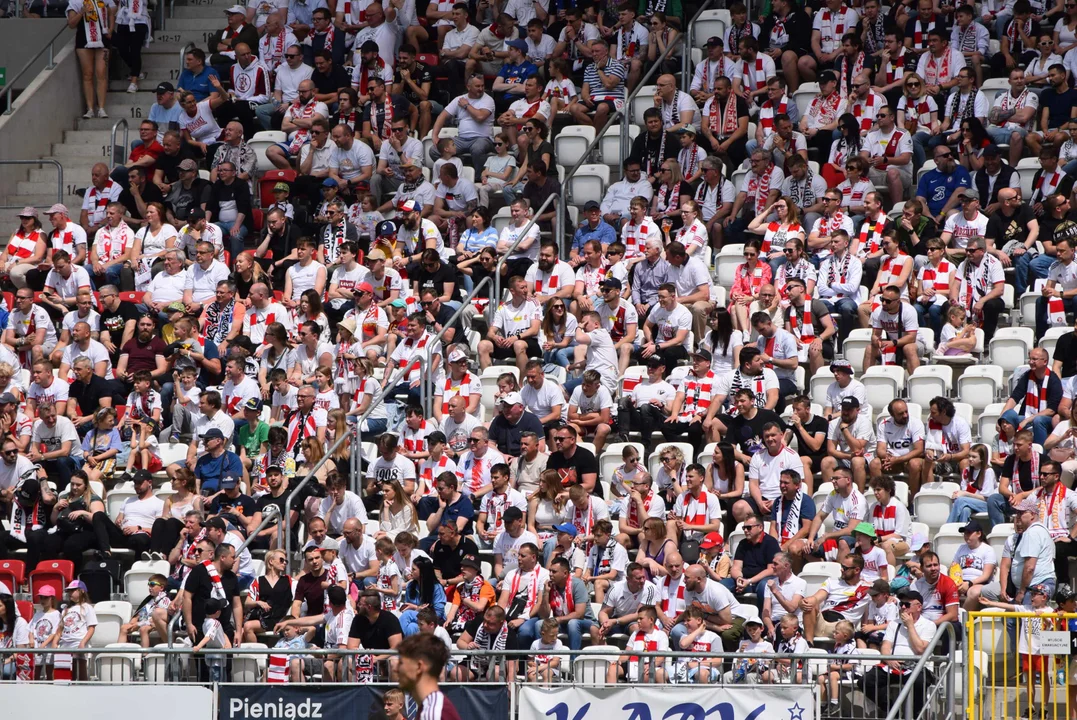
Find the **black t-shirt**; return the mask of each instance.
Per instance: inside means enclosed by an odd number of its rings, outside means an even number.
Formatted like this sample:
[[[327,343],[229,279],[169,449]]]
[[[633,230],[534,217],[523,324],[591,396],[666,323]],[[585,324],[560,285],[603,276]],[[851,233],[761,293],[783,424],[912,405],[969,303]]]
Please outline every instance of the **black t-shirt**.
[[[782,550],[777,540],[769,534],[764,534],[762,543],[755,544],[745,541],[739,542],[734,559],[742,561],[743,565],[742,574],[744,578],[751,578],[764,571],[772,563],[774,556]]]
[[[1041,113],[1043,108],[1048,108],[1048,129],[1057,129],[1070,119],[1071,111],[1077,103],[1077,91],[1072,87],[1060,95],[1053,87],[1048,87],[1041,92],[1039,99],[1039,106],[1042,110],[1037,112],[1037,118]]]
[[[118,201],[125,206],[128,215],[133,218],[141,220],[143,217],[139,210],[133,194],[128,190],[122,191]],[[152,202],[163,203],[164,197],[159,188],[151,182],[147,181],[141,193],[142,199],[147,205]]]
[[[212,595],[213,583],[205,566],[200,564],[193,567],[186,580],[185,588],[192,598],[192,621],[199,636],[201,636],[202,626],[206,616],[205,609],[205,603]],[[221,573],[221,584],[226,596],[226,607],[221,612],[219,618],[226,636],[233,637],[235,633],[232,608],[233,600],[237,595],[238,590],[236,575],[231,571]]]
[[[574,484],[578,484],[584,474],[597,474],[599,469],[596,457],[590,450],[577,446],[572,459],[566,459],[561,452],[553,452],[547,460],[547,470],[557,470],[561,478],[563,486],[567,487]],[[596,481],[592,494],[603,498],[603,493],[600,483]]]
[[[315,86],[317,94],[334,94],[342,88],[350,87],[351,83],[351,79],[348,73],[340,66],[334,65],[330,73],[326,75],[315,69],[310,78]]]
[[[809,422],[800,426],[793,424],[789,425],[798,441],[798,454],[810,458],[814,468],[820,467],[820,461],[826,454],[826,436],[828,429],[828,424],[825,418],[814,414]],[[804,438],[822,433],[824,439],[818,451],[810,452]]]
[[[771,422],[775,422],[785,431],[787,426],[777,413],[767,409],[758,409],[754,417],[750,420],[740,415],[732,419],[727,425],[727,438],[729,442],[738,444],[745,455],[751,456],[763,448],[763,426]]]
[[[477,545],[471,538],[463,537],[453,549],[437,540],[431,548],[430,555],[434,568],[440,572],[443,579],[450,579],[458,577],[461,573],[460,563],[464,557],[471,557],[477,560],[479,552]]]
[[[424,83],[430,83],[433,90],[433,76],[429,68],[422,63],[416,62],[415,67],[411,72],[411,78],[414,83],[421,88]],[[403,96],[411,103],[416,105],[423,100],[408,84],[403,81],[399,66],[394,73],[393,81],[394,85],[400,84]]]
[[[364,649],[373,650],[385,650],[390,649],[390,638],[395,635],[403,636],[401,626],[397,617],[390,612],[382,611],[373,623],[363,615],[355,614],[349,633],[349,637],[359,639]]]
[[[389,97],[392,105],[392,118],[394,121],[400,119],[407,119],[410,113],[411,103],[404,95],[394,94]],[[382,103],[375,106],[372,100],[364,106],[362,114],[362,122],[372,122],[372,132],[374,124],[371,120],[371,113],[374,112],[376,117],[377,125],[379,129],[383,127],[386,104]]]
[[[221,213],[221,206],[230,203],[234,203],[236,212],[245,215],[243,224],[253,231],[253,221],[252,202],[249,184],[238,180],[233,181],[230,185],[218,180],[212,187],[211,195],[206,208],[216,219]]]
[[[137,321],[139,315],[133,303],[121,302],[117,310],[113,311],[103,309],[100,315],[101,330],[109,332],[112,344],[117,348],[117,354],[113,359],[114,363],[118,358],[119,351],[122,345],[122,340],[126,323],[130,320]]]
[[[1002,250],[1008,242],[1016,240],[1023,243],[1028,238],[1028,225],[1034,218],[1034,214],[1027,204],[1022,203],[1015,214],[1008,218],[1000,212],[995,212],[990,218],[985,233],[985,237],[994,241],[995,249]]]
[[[251,497],[242,493],[235,498],[230,498],[222,493],[215,498],[209,506],[209,515],[224,515],[232,522],[238,526],[243,526],[242,517],[251,518],[257,510],[257,504]],[[242,508],[242,515],[235,510]]]
[[[519,421],[514,425],[510,425],[500,413],[493,419],[489,427],[490,440],[494,442],[501,453],[517,458],[521,453],[521,436],[523,432],[534,432],[539,438],[543,437],[544,431],[542,424],[538,417],[529,411],[525,410]]]
[[[113,396],[111,383],[96,375],[92,375],[89,384],[78,381],[72,382],[69,389],[69,399],[76,400],[81,415],[92,415],[101,405],[100,399]]]
[[[1061,361],[1061,366],[1060,377],[1067,378],[1077,374],[1077,333],[1069,332],[1058,338],[1053,357]]]
[[[324,607],[326,589],[322,587],[322,583],[327,579],[328,575],[323,569],[322,575],[316,577],[309,573],[298,578],[295,594],[296,599],[305,601],[307,606],[306,613],[310,615],[321,613]]]
[[[439,297],[444,296],[444,287],[446,283],[455,284],[450,300],[459,300],[459,290],[460,284],[457,280],[457,271],[455,267],[442,261],[436,271],[429,271],[421,266],[414,279],[418,286],[420,293],[426,289],[433,289]]]
[[[1031,461],[1019,461],[1015,453],[1008,456],[1004,462],[1000,478],[1010,478],[1012,492],[1026,492],[1033,489],[1031,474]],[[1040,463],[1049,462],[1049,457],[1045,454],[1040,456]],[[1017,465],[1017,477],[1014,477],[1014,468],[1015,462]]]
[[[193,145],[183,142],[178,153],[174,156],[163,153],[157,158],[156,165],[156,169],[161,171],[164,178],[164,182],[171,184],[177,182],[179,178],[179,165],[183,160],[190,159],[197,162],[201,160],[201,156]]]

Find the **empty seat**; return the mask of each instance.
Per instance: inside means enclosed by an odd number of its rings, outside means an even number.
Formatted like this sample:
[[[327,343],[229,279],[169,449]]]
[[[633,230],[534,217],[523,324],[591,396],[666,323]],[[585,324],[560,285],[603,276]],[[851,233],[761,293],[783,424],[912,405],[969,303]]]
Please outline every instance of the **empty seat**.
[[[1027,362],[1028,354],[1034,345],[1034,330],[1029,327],[999,327],[990,342],[989,351],[991,364],[1000,365],[1005,373],[1013,373],[1015,369]]]
[[[601,203],[610,181],[610,169],[608,165],[586,164],[579,167],[574,175],[566,179],[568,194],[566,201],[581,207],[591,200]]]
[[[872,333],[872,329],[860,328],[852,329],[843,344],[843,352],[844,358],[850,362],[855,373],[859,373],[863,367],[864,359],[867,349],[870,345]]]
[[[995,402],[1003,388],[1004,378],[1004,372],[1002,367],[997,365],[974,365],[964,369],[957,381],[957,398],[962,402],[968,403],[976,411],[980,411]]]
[[[943,365],[920,365],[909,378],[906,386],[908,399],[925,407],[929,405],[931,399],[937,396],[946,397],[950,395],[953,381],[953,368]]]
[[[869,367],[860,379],[864,386],[867,402],[874,408],[884,408],[894,399],[901,396],[905,385],[906,377],[905,371],[902,367],[894,365]]]
[[[126,601],[105,601],[94,604],[94,609],[98,622],[94,634],[90,640],[90,647],[102,647],[127,639],[119,637],[121,626],[130,621],[132,613],[132,604]]]
[[[559,161],[571,167],[584,159],[587,149],[595,138],[595,128],[591,126],[577,125],[571,125],[561,129],[554,139],[556,156]]]

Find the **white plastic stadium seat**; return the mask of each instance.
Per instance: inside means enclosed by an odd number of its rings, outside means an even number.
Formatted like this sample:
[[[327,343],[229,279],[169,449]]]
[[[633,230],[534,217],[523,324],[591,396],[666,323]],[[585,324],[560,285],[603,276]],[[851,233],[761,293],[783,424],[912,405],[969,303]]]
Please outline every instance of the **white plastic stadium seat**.
[[[137,494],[134,489],[132,482],[128,481],[118,485],[112,490],[107,493],[106,500],[106,509],[109,517],[115,519],[125,501],[130,498],[136,498]]]
[[[601,137],[598,144],[599,157],[601,162],[611,167],[620,170],[622,162],[621,125],[613,124]],[[629,148],[631,143],[640,134],[640,126],[633,124],[629,124]]]
[[[826,393],[829,386],[834,380],[834,376],[828,367],[825,366],[818,369],[813,375],[809,383],[810,386],[808,394],[813,402],[825,407],[827,399]]]
[[[148,581],[154,574],[160,574],[167,577],[170,571],[170,567],[167,561],[155,561],[151,562],[141,561],[136,561],[124,576],[124,586],[126,599],[134,607],[138,607],[149,594]]]
[[[654,97],[657,90],[657,85],[641,86],[632,101],[631,110],[631,124],[635,124],[640,126],[644,126],[644,112],[649,109],[655,107],[654,102]]]
[[[188,445],[184,443],[161,443],[159,446],[159,454],[164,467],[174,463],[185,461],[188,453]]]
[[[638,384],[647,377],[647,367],[639,364],[634,366],[629,366],[619,380],[620,397],[626,397],[633,389]]]
[[[255,683],[260,682],[266,666],[266,655],[236,655],[233,660],[233,681],[243,683]],[[244,642],[239,645],[240,648],[255,648],[268,650],[267,646],[263,643]]]
[[[1004,547],[1006,542],[1015,531],[1015,527],[1013,523],[1002,523],[994,526],[988,535],[987,540],[988,544],[994,549],[997,557],[1002,558],[1004,554]]]
[[[793,98],[797,105],[801,118],[806,115],[814,98],[819,95],[819,86],[817,82],[807,82],[801,84],[793,95]]]
[[[511,206],[502,206],[492,218],[491,225],[499,234],[504,228],[509,226],[512,222],[511,211]]]
[[[731,18],[729,10],[721,9],[719,10],[708,10],[700,13],[694,26],[694,34],[691,43],[693,47],[703,47],[709,38],[715,36],[725,39],[725,31],[731,24]],[[727,52],[731,51],[726,47]]]
[[[576,125],[572,125],[561,128],[554,140],[556,156],[559,161],[571,167],[584,158],[585,152],[595,137],[595,130],[592,126]]]
[[[949,567],[957,551],[964,542],[964,538],[960,530],[964,523],[953,522],[944,524],[935,534],[933,548],[938,555],[943,567]]]
[[[863,366],[864,357],[871,342],[872,330],[865,328],[857,328],[850,331],[843,344],[843,352],[844,358],[850,362],[853,368],[854,372],[859,372]]]
[[[981,90],[987,99],[988,106],[1000,92],[1009,91],[1008,78],[990,78],[984,80]]]
[[[743,244],[732,243],[723,246],[715,257],[715,276],[716,284],[725,287],[732,287],[735,278],[736,268],[744,262],[743,255]]]
[[[1048,328],[1045,334],[1039,343],[1039,347],[1047,351],[1049,358],[1049,362],[1053,361],[1053,356],[1055,348],[1059,338],[1066,333],[1072,332],[1073,328],[1069,326],[1062,326],[1060,327],[1052,327]]]
[[[287,142],[287,134],[282,131],[261,131],[255,133],[247,143],[255,153],[256,161],[256,167],[263,171],[267,170],[273,167],[273,163],[269,161],[266,155],[268,148],[276,144]]]
[[[815,593],[823,584],[828,579],[835,579],[840,577],[841,565],[836,562],[810,562],[805,564],[799,576],[807,583],[804,596],[807,597]]]
[[[591,200],[601,203],[610,180],[610,169],[608,165],[586,164],[579,167],[577,171],[572,177],[567,179],[569,195],[568,202],[582,207],[587,202]]]
[[[997,437],[997,423],[1005,407],[1004,403],[992,403],[978,413],[977,420],[977,437],[980,442],[992,445]]]
[[[572,669],[574,681],[582,683],[597,685],[601,686],[606,684],[606,672],[610,665],[617,662],[621,653],[621,648],[613,645],[601,645],[599,646],[592,646],[581,649],[581,654],[574,659]]]
[[[1035,325],[1036,319],[1036,306],[1038,298],[1042,296],[1042,291],[1029,289],[1020,296],[1017,300],[1021,325],[1031,327]]]
[[[661,465],[659,458],[663,450],[668,447],[676,447],[683,453],[685,465],[694,462],[694,450],[692,444],[681,442],[663,442],[656,445],[654,450],[647,459],[647,467],[653,479]]]
[[[907,383],[907,396],[909,400],[916,402],[923,406],[928,406],[931,399],[937,396],[949,396],[951,391],[953,379],[953,368],[943,365],[920,365],[912,374]]]
[[[130,602],[122,601],[103,601],[94,605],[94,611],[97,616],[98,622],[93,636],[90,640],[90,647],[103,647],[126,639],[120,637],[120,627],[131,620],[132,606]]]
[[[1029,327],[999,327],[990,343],[990,359],[992,363],[1001,366],[1005,373],[1011,373],[1018,367],[1026,362],[1030,351],[1034,345],[1034,330]]]
[[[994,402],[1003,388],[1004,374],[1002,367],[995,365],[973,365],[965,369],[957,381],[957,398],[961,401],[970,404],[975,411],[980,411]]]
[[[136,665],[141,663],[141,646],[134,643],[113,643],[106,646],[106,652],[100,654],[95,657],[96,675],[99,682],[119,684],[132,682],[135,678]]]
[[[861,381],[864,385],[867,402],[874,408],[884,409],[890,401],[900,396],[905,385],[906,375],[904,368],[894,365],[872,366],[862,375]]]
[[[1023,197],[1030,197],[1033,189],[1033,180],[1036,172],[1042,167],[1039,158],[1028,157],[1020,159],[1016,167],[1020,180],[1020,184]]]
[[[913,499],[913,514],[921,522],[925,523],[933,532],[942,527],[947,522],[952,504],[952,497],[953,490],[947,489],[934,489],[924,485],[916,494]],[[933,483],[930,485],[953,485],[950,483]]]

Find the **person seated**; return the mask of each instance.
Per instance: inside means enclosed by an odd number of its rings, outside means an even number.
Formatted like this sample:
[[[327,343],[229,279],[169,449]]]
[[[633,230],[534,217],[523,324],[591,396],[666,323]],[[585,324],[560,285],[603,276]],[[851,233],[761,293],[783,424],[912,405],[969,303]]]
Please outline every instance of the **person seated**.
[[[837,623],[844,620],[854,623],[854,627],[860,623],[866,606],[870,600],[868,589],[870,585],[862,579],[861,575],[864,568],[864,558],[858,554],[850,554],[840,561],[841,569],[839,578],[828,578],[820,589],[810,596],[804,598],[801,605],[805,630],[805,637],[814,639],[818,637],[833,638]]]

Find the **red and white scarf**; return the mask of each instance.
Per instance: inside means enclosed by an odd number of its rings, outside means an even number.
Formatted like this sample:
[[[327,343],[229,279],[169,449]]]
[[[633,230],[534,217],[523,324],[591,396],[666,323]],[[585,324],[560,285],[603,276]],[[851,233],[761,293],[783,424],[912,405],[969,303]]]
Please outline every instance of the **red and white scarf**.
[[[709,60],[704,62],[701,77],[701,89],[706,92],[714,90],[713,86],[717,80],[725,75],[725,64],[726,60],[724,54],[717,62],[714,78],[709,78],[709,70],[711,63]],[[708,84],[708,79],[712,80]]]
[[[765,88],[768,79],[764,71],[762,55],[758,55],[754,62],[754,69],[750,68],[747,60],[741,62],[741,73],[744,85],[750,93]]]
[[[766,206],[769,195],[772,175],[775,165],[771,162],[761,174],[749,181],[748,187],[749,195],[753,190],[757,190],[754,197],[754,211],[756,215],[760,214]]]
[[[384,61],[380,56],[374,60],[372,67],[369,67],[364,63],[360,69],[359,82],[359,87],[358,91],[360,96],[368,94],[368,83],[373,73],[381,78],[385,65]]]
[[[848,69],[849,60],[848,56],[843,54],[839,61],[839,92],[841,97],[845,98],[849,96],[851,92],[852,79],[863,71],[865,59],[865,54],[859,51],[853,64],[851,73]]]
[[[936,293],[946,293],[949,289],[949,285],[950,275],[953,269],[950,263],[945,260],[941,260],[937,268],[928,265],[924,267],[923,271],[922,282],[923,289],[926,289],[929,285],[933,287]]]
[[[703,526],[707,524],[708,515],[707,511],[708,501],[707,493],[705,489],[701,489],[698,497],[693,497],[690,492],[686,491],[684,498],[684,515],[683,520],[685,525],[690,526]]]
[[[835,256],[831,256],[828,268],[828,277],[827,284],[833,286],[836,280],[841,284],[846,284],[847,275],[850,263],[851,254],[847,252],[841,259],[841,265],[839,270],[835,261]]]
[[[873,224],[866,220],[862,223],[859,235],[856,244],[856,248],[852,251],[862,260],[869,254],[877,253],[881,247],[880,243],[885,227],[887,219],[886,214],[882,214]]]
[[[832,14],[828,7],[822,11],[821,21],[824,31],[832,30],[832,36],[824,36],[824,41],[840,41],[840,39],[845,33],[844,19],[848,9],[845,5],[841,5],[837,13],[839,17],[837,24],[831,26],[832,20]]]
[[[299,99],[295,100],[291,107],[292,118],[309,119],[314,116],[317,103],[313,97],[306,105],[302,105]],[[289,153],[295,155],[302,146],[309,141],[309,128],[300,128],[295,133],[289,145]]]
[[[936,59],[934,55],[929,52],[925,72],[925,84],[932,86],[936,86],[950,79],[951,50],[947,45],[941,59]]]
[[[1064,302],[1061,297],[1055,296],[1050,296],[1047,301],[1048,323],[1050,327],[1057,327],[1067,325]]]
[[[1042,169],[1039,175],[1034,182],[1034,188],[1033,197],[1044,199],[1055,193],[1062,180],[1065,176],[1064,172],[1056,168],[1048,178]]]
[[[553,618],[570,616],[575,610],[575,600],[573,596],[571,585],[573,577],[569,577],[566,581],[565,589],[560,591],[554,586],[550,584],[549,603]]]
[[[716,95],[712,97],[710,110],[708,114],[708,121],[711,132],[723,138],[731,136],[737,129],[738,125],[737,102],[737,96],[731,93],[722,108]]]
[[[685,590],[684,575],[683,574],[678,578],[676,588],[672,589],[672,578],[668,575],[663,578],[661,588],[661,609],[664,615],[675,617],[678,616],[685,610]]]
[[[775,131],[774,118],[776,114],[787,114],[787,99],[784,95],[776,108],[772,100],[765,101],[760,108],[759,115],[759,121],[765,137]]]
[[[30,234],[26,234],[20,229],[13,234],[8,243],[8,250],[9,256],[23,260],[32,257],[38,241],[43,239],[41,230],[35,229]]]
[[[393,121],[394,108],[391,99],[387,92],[384,99],[384,108],[380,118],[382,118],[380,124],[378,119],[377,104],[372,101],[370,109],[370,116],[371,130],[374,136],[380,137],[383,140],[388,140],[391,135],[391,125]]]
[[[799,338],[802,344],[807,344],[812,342],[815,338],[814,329],[811,310],[809,301],[803,305],[803,312],[798,318],[798,310],[795,306],[790,306],[789,311],[789,317],[790,331]]]
[[[1018,24],[1016,20],[1012,20],[1009,24],[1006,31],[1006,35],[1010,41],[1010,50],[1011,54],[1015,52],[1021,53],[1025,48],[1023,41],[1020,38],[1018,31]],[[1032,30],[1032,20],[1030,15],[1024,22],[1023,31],[1026,36],[1031,36]]]
[[[262,41],[262,49],[260,59],[271,75],[275,77],[275,72],[284,60],[284,56],[287,28],[283,28],[274,36],[265,36]]]
[[[641,519],[639,515],[638,507],[636,502],[630,498],[628,512],[628,525],[633,528],[641,528]],[[652,489],[643,500],[643,507],[645,512],[649,512],[650,506],[655,494]]]
[[[116,259],[125,253],[134,236],[126,222],[121,221],[116,228],[106,225],[98,230],[98,238],[102,240],[102,250],[99,254],[99,259],[107,263]]]
[[[1051,373],[1050,368],[1045,368],[1043,378],[1041,383],[1037,384],[1031,370],[1028,374],[1026,391],[1023,412],[1026,419],[1036,415],[1041,412],[1047,409],[1047,396],[1049,381]]]
[[[935,16],[932,15],[926,24],[919,18],[914,22],[914,33],[913,38],[914,48],[922,49],[927,47],[927,36],[928,32],[936,27]]]
[[[884,66],[885,84],[888,85],[904,75],[904,59],[906,50],[903,46],[899,53],[896,57],[890,58]],[[901,75],[898,74],[898,70],[901,70]]]
[[[869,131],[873,124],[877,110],[875,109],[876,99],[875,93],[869,90],[867,98],[863,100],[858,99],[853,105],[852,110],[852,114],[858,121],[862,132]],[[869,114],[865,112],[865,107],[873,111]]]

